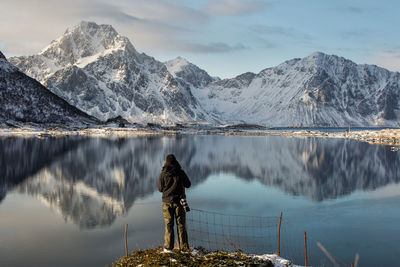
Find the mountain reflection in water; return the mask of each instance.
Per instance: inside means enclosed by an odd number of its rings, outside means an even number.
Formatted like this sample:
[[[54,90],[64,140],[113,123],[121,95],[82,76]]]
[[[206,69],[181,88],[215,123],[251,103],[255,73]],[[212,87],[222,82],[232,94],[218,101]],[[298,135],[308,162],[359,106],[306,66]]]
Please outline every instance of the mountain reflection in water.
[[[387,147],[367,144],[352,140],[340,139],[265,137],[219,136],[189,136],[161,137],[119,138],[102,139],[98,138],[70,137],[41,139],[35,138],[0,138],[0,161],[4,167],[0,168],[0,201],[4,198],[7,192],[13,190],[38,197],[64,217],[65,221],[71,221],[81,228],[93,228],[112,224],[116,217],[125,214],[137,199],[151,194],[157,190],[158,177],[165,156],[170,153],[174,153],[191,179],[194,186],[203,182],[212,174],[230,173],[244,180],[258,179],[262,184],[279,188],[292,195],[303,195],[315,202],[342,196],[357,190],[372,190],[391,183],[398,183],[400,176],[399,153],[391,152]]]

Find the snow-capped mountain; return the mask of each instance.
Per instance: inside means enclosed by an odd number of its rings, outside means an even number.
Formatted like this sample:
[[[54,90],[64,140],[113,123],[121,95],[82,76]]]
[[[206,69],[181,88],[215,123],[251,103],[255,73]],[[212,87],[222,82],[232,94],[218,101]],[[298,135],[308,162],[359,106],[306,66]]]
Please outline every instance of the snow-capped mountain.
[[[41,124],[52,124],[72,126],[85,126],[86,124],[97,123],[96,119],[89,116],[71,105],[48,90],[37,81],[27,76],[10,63],[7,60],[0,51],[0,124],[9,125],[18,125],[22,123],[31,122]]]
[[[351,61],[340,57],[317,52],[305,58],[289,60],[276,67],[265,69],[256,75],[252,73],[246,73],[231,79],[227,79],[210,83],[205,89],[193,91],[195,96],[208,112],[217,116],[223,121],[230,123],[244,122],[248,123],[265,124],[269,126],[346,126],[350,124],[354,126],[373,126],[378,125],[399,126],[400,120],[400,73],[394,72],[372,65],[358,65]]]
[[[12,58],[9,60],[28,75],[38,80],[51,91],[71,104],[103,121],[117,117],[121,117],[131,122],[154,122],[164,124],[176,122],[203,122],[229,124],[243,123],[260,124],[270,126],[374,126],[378,125],[399,126],[400,120],[400,73],[394,72],[372,65],[360,65],[340,57],[317,52],[305,58],[289,60],[275,67],[265,69],[257,74],[248,72],[234,78],[221,80],[212,77],[206,72],[181,57],[162,63],[147,55],[138,53],[128,39],[120,35],[109,25],[98,25],[92,22],[81,22],[52,43],[37,55]]]
[[[111,25],[98,25],[93,22],[81,22],[80,24],[68,30],[37,55],[11,58],[10,61],[27,74],[39,81],[51,91],[75,106],[89,114],[103,121],[120,116],[131,122],[157,122],[162,123],[204,121],[206,116],[188,89],[181,87],[174,77],[170,74],[164,64],[145,54],[139,54],[127,38],[118,34]]]

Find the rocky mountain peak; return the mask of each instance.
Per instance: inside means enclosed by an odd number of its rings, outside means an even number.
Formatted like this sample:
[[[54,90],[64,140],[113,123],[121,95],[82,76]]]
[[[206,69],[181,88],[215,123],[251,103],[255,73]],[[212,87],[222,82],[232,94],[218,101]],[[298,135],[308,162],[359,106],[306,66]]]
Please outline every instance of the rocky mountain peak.
[[[83,111],[103,121],[120,116],[130,122],[155,122],[168,124],[178,121],[205,121],[203,112],[190,92],[191,86],[182,79],[178,80],[168,73],[166,65],[145,54],[139,54],[127,38],[120,35],[109,25],[99,25],[93,22],[82,22],[67,30],[61,37],[54,41],[38,55],[11,58],[11,62],[30,76],[38,80],[52,92]],[[205,71],[197,72],[198,68],[191,64],[183,66],[185,70],[194,75],[193,81],[196,85],[206,85],[205,80],[212,80]]]
[[[357,64],[350,60],[345,58],[334,55],[330,55],[320,52],[314,52],[314,53],[300,60],[301,65],[302,64],[311,64],[315,65],[318,69],[323,69],[329,72],[336,72],[338,68],[346,67],[355,68],[357,67]]]
[[[316,51],[314,52],[307,57],[312,58],[321,58],[329,56],[330,55],[325,54],[325,53],[318,51]]]
[[[315,52],[304,58],[296,58],[286,61],[279,65],[275,67],[264,69],[259,75],[263,76],[271,74],[271,71],[276,75],[280,76],[283,75],[295,76],[300,74],[304,77],[312,75],[323,76],[326,78],[329,76],[335,78],[343,79],[352,71],[356,70],[358,67],[358,65],[352,61],[348,59],[334,55],[330,55],[320,52]]]
[[[116,30],[110,25],[106,24],[100,24],[100,25],[94,22],[82,21],[77,25],[74,26],[74,27],[66,29],[66,33],[71,32],[80,32],[83,34],[91,36],[95,36],[96,34],[101,33],[105,38],[107,34],[110,38],[115,38],[118,34]]]
[[[133,49],[133,46],[126,37],[120,36],[114,28],[110,25],[99,25],[93,22],[82,21],[82,22],[75,26],[66,30],[64,34],[59,38],[51,42],[52,43],[39,54],[50,59],[55,59],[61,63],[75,64],[79,59],[96,55],[110,49],[123,49],[127,47]]]
[[[3,55],[1,51],[0,52],[0,72],[2,72],[6,73],[7,72],[12,72],[17,71],[17,68],[10,63],[8,61],[4,55]],[[0,73],[1,76],[2,73]]]
[[[0,59],[7,60],[5,56],[3,55],[1,51],[0,52]]]
[[[191,63],[189,62],[184,58],[179,56],[179,57],[176,58],[165,62],[164,63],[169,71],[175,78],[179,72],[183,71],[185,67],[190,66]],[[194,66],[196,65],[191,64]]]
[[[167,69],[171,75],[187,85],[199,88],[203,87],[216,80],[219,78],[214,78],[209,75],[206,71],[200,68],[194,64],[189,62],[189,61],[182,57],[178,57],[174,59],[164,62]]]

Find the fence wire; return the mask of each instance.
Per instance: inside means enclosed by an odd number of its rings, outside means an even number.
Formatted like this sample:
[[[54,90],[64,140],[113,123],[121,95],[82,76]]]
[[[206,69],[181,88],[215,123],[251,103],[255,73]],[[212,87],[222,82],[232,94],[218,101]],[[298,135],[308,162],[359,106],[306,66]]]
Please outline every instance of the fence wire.
[[[277,254],[280,250],[280,256],[289,260],[298,265],[305,265],[306,261],[305,253],[307,248],[307,266],[351,266],[351,264],[345,263],[333,255],[317,241],[307,232],[305,243],[304,231],[291,222],[284,218],[282,220],[279,235],[279,226],[280,216],[274,216],[266,217],[226,214],[195,209],[191,209],[186,218],[191,244],[197,246],[201,246],[211,251],[216,250],[235,251],[240,250],[247,253],[256,254]],[[278,236],[280,236],[280,245],[278,250]]]

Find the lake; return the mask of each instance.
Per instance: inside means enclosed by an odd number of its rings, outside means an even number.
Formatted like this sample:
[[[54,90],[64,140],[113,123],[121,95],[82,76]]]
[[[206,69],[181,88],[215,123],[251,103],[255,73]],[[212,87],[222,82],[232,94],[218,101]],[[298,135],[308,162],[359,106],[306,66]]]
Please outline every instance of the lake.
[[[308,241],[310,245],[317,240],[333,255],[350,265],[357,252],[360,257],[359,266],[397,266],[400,249],[400,152],[392,152],[389,147],[342,139],[231,136],[192,135],[127,138],[90,138],[84,137],[34,138],[0,137],[0,266],[106,266],[124,254],[124,227],[128,224],[128,246],[130,251],[140,248],[156,247],[163,244],[164,224],[161,211],[161,196],[156,187],[164,157],[171,152],[175,155],[192,181],[192,187],[187,190],[188,203],[193,210],[188,215],[188,228],[197,223],[214,225],[214,236],[218,232],[216,220],[242,234],[248,235],[248,242],[254,245],[256,253],[265,245],[271,249],[262,253],[275,253],[276,233],[276,218],[283,212],[283,235],[291,233],[280,243],[283,250],[292,245],[298,250],[302,249],[303,230],[314,239]],[[254,240],[260,236],[254,232],[246,232],[242,226],[251,227],[259,222],[260,228],[271,227],[269,240]],[[305,264],[301,256],[294,263]],[[230,218],[239,218],[236,226]],[[189,232],[189,241],[195,242]],[[208,241],[218,243],[208,237]]]

